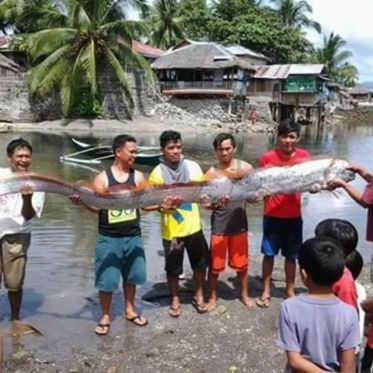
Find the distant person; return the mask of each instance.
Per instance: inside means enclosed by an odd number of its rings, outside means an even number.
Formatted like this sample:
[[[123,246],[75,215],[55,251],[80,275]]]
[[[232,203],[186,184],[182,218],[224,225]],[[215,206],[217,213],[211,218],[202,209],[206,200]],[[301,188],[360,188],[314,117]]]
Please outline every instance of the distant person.
[[[358,233],[354,225],[350,222],[346,220],[334,218],[335,219],[325,219],[316,225],[315,232],[316,237],[324,236],[325,237],[330,237],[338,241],[342,245],[344,256],[346,258],[356,249],[358,242]],[[353,307],[358,311],[357,293],[354,279],[350,271],[346,265],[340,279],[333,284],[332,289],[333,293],[344,302],[351,305]]]
[[[113,293],[119,285],[120,277],[123,281],[125,319],[140,327],[147,325],[148,321],[144,316],[137,313],[135,307],[136,286],[146,282],[146,262],[140,225],[140,214],[139,209],[128,210],[118,209],[108,210],[96,208],[92,206],[85,206],[90,210],[98,213],[98,234],[95,253],[95,283],[98,290],[101,309],[100,319],[95,328],[95,333],[101,337],[108,334],[112,319],[110,311]],[[114,138],[113,143],[114,162],[111,166],[97,175],[92,184],[95,190],[105,192],[108,188],[120,185],[139,186],[145,181],[143,174],[133,168],[137,152],[137,143],[135,138],[129,135],[123,134]],[[78,196],[71,196],[72,202],[79,202]]]
[[[250,113],[250,118],[252,126],[253,125],[255,125],[257,121],[257,112],[256,108],[253,108]]]
[[[45,196],[43,192],[33,192],[32,187],[27,184],[21,186],[19,193],[0,196],[0,286],[2,279],[7,290],[10,305],[11,319],[14,327],[20,320],[20,312],[23,294],[23,288],[27,259],[27,254],[31,238],[31,222],[33,218],[40,218],[44,204]],[[0,178],[8,177],[21,172],[25,172],[30,170],[32,159],[32,147],[29,142],[20,138],[12,141],[7,146],[7,156],[10,168],[0,168]]]
[[[230,202],[224,207],[214,204],[204,206],[213,210],[211,217],[211,234],[209,283],[210,295],[206,310],[210,311],[216,308],[217,296],[217,283],[219,274],[223,272],[225,268],[226,257],[228,252],[229,266],[236,271],[240,287],[240,298],[243,304],[249,309],[254,307],[255,303],[249,298],[248,283],[248,269],[249,261],[248,248],[249,244],[248,239],[248,225],[246,213],[246,205],[245,201],[240,201],[236,202]],[[214,139],[213,144],[217,159],[217,164],[209,169],[208,173],[217,176],[224,176],[228,174],[236,175],[241,177],[245,176],[252,171],[252,167],[249,163],[235,158],[236,148],[236,142],[234,136],[228,133],[220,133]]]
[[[286,286],[285,295],[287,298],[295,295],[295,284],[296,264],[299,248],[302,242],[302,231],[301,196],[299,192],[291,195],[279,194],[269,196],[264,199],[263,234],[261,249],[263,255],[262,268],[263,289],[261,295],[257,300],[257,306],[263,308],[269,307],[270,303],[270,284],[274,263],[274,257],[278,254],[281,248],[282,255],[285,257],[285,266]],[[260,158],[259,165],[263,167],[285,165],[290,165],[298,163],[309,158],[309,153],[297,146],[300,138],[300,126],[292,120],[288,119],[281,122],[278,127],[277,140],[277,147],[264,153]]]
[[[278,339],[278,346],[286,351],[287,363],[286,372],[331,372],[354,373],[356,368],[355,359],[355,350],[358,345],[358,319],[356,311],[350,306],[339,300],[333,293],[331,287],[341,276],[345,265],[344,254],[338,241],[325,237],[316,237],[308,240],[303,243],[299,251],[299,267],[302,281],[308,290],[308,294],[304,294],[288,299],[282,303],[279,320]]]
[[[183,264],[184,253],[186,249],[194,276],[195,288],[192,304],[200,314],[206,312],[203,292],[203,288],[208,260],[208,246],[203,234],[198,204],[194,203],[183,203],[178,196],[171,197],[153,208],[161,212],[161,232],[165,256],[165,269],[171,294],[171,302],[168,314],[173,317],[180,317],[181,311],[179,292],[179,277],[183,272]],[[204,177],[201,168],[196,162],[185,159],[182,153],[183,147],[180,133],[172,130],[162,132],[160,136],[160,143],[162,155],[159,165],[154,168],[149,177],[149,182],[154,185],[171,184],[181,182],[202,181]]]

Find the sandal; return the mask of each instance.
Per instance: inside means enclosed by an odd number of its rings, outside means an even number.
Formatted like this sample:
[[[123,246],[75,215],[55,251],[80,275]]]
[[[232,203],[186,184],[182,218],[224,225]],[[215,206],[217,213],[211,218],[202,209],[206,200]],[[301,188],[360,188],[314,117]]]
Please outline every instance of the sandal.
[[[148,320],[144,318],[142,318],[142,315],[135,315],[134,317],[128,318],[126,316],[126,320],[136,325],[137,326],[142,327],[147,325],[148,324]]]
[[[199,303],[194,299],[192,299],[192,305],[197,311],[197,312],[201,314],[209,312],[207,311],[209,310],[205,307],[206,306]]]
[[[181,313],[181,309],[180,306],[176,307],[170,306],[169,309],[169,315],[172,317],[177,318],[179,317]]]
[[[110,326],[110,324],[98,323],[95,328],[95,331],[96,335],[100,336],[104,336],[108,334]],[[100,328],[101,330],[101,332],[97,329]]]
[[[259,297],[256,301],[256,305],[260,308],[269,308],[270,304],[270,298],[269,296],[264,298],[263,297]]]

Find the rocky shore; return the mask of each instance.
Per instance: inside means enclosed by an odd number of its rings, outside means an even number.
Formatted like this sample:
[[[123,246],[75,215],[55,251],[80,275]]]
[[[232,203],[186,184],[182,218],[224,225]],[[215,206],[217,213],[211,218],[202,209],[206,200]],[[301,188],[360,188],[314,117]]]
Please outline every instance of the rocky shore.
[[[97,337],[93,332],[94,320],[85,320],[83,328],[78,328],[74,334],[69,333],[68,328],[60,334],[52,347],[48,341],[40,342],[41,336],[24,336],[19,340],[9,337],[5,341],[6,345],[13,344],[12,354],[5,359],[5,373],[124,373],[128,372],[151,373],[231,373],[245,372],[250,373],[277,373],[283,371],[285,362],[285,355],[276,345],[276,326],[280,305],[283,299],[285,285],[282,259],[278,258],[273,275],[271,308],[247,310],[238,299],[238,290],[234,272],[228,272],[220,279],[218,287],[219,297],[217,309],[210,313],[201,315],[191,306],[192,284],[189,280],[183,282],[181,291],[182,313],[178,319],[171,318],[168,314],[169,297],[165,282],[160,280],[144,293],[138,301],[144,311],[149,304],[153,307],[144,312],[149,319],[149,325],[141,329],[125,321],[119,313],[112,324],[110,334],[105,337]],[[250,271],[250,292],[252,297],[257,297],[261,291],[260,268],[260,256],[251,257]],[[369,269],[365,267],[359,281],[366,285],[368,294],[372,294]],[[297,278],[297,293],[306,291]],[[92,307],[98,308],[97,299],[94,299]],[[45,347],[35,349],[35,344],[41,344]]]

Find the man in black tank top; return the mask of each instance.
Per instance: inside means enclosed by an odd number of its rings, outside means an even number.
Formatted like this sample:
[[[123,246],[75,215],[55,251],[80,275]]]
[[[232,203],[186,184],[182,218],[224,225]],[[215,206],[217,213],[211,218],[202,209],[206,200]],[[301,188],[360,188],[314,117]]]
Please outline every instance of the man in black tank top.
[[[110,310],[113,292],[118,286],[122,275],[125,300],[124,308],[125,318],[138,326],[145,326],[148,322],[146,318],[136,313],[134,304],[135,300],[136,285],[143,284],[146,280],[146,268],[145,255],[142,242],[140,223],[140,214],[138,209],[130,210],[100,210],[86,205],[89,210],[99,213],[98,226],[98,235],[95,256],[95,284],[98,289],[101,309],[101,317],[95,329],[96,335],[104,335],[108,333],[111,321]],[[135,138],[128,135],[120,135],[115,138],[113,142],[114,161],[111,167],[98,174],[93,182],[93,187],[98,191],[104,192],[110,187],[120,185],[137,186],[145,181],[143,174],[132,168],[136,157],[137,147]]]
[[[246,214],[246,205],[245,201],[230,202],[224,206],[221,204],[204,204],[204,207],[212,210],[211,221],[211,240],[209,281],[210,295],[206,309],[210,311],[216,308],[217,295],[216,290],[219,273],[224,272],[227,252],[228,250],[229,266],[236,270],[240,285],[240,297],[243,304],[250,309],[256,304],[249,298],[248,289],[248,226]],[[230,174],[241,177],[245,176],[252,170],[252,166],[248,163],[234,158],[236,147],[235,137],[228,133],[220,133],[214,139],[213,144],[216,154],[218,163],[215,167],[211,167],[208,173],[219,177]]]

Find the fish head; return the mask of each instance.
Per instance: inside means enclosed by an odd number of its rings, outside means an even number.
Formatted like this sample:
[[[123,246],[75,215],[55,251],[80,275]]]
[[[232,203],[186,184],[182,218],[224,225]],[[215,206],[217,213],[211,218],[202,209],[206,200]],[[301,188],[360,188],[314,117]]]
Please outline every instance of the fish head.
[[[336,178],[338,178],[342,179],[347,182],[349,182],[355,179],[355,173],[349,169],[350,164],[347,160],[339,159],[333,159],[329,166],[329,167],[326,168],[324,175],[327,182],[331,181]]]

